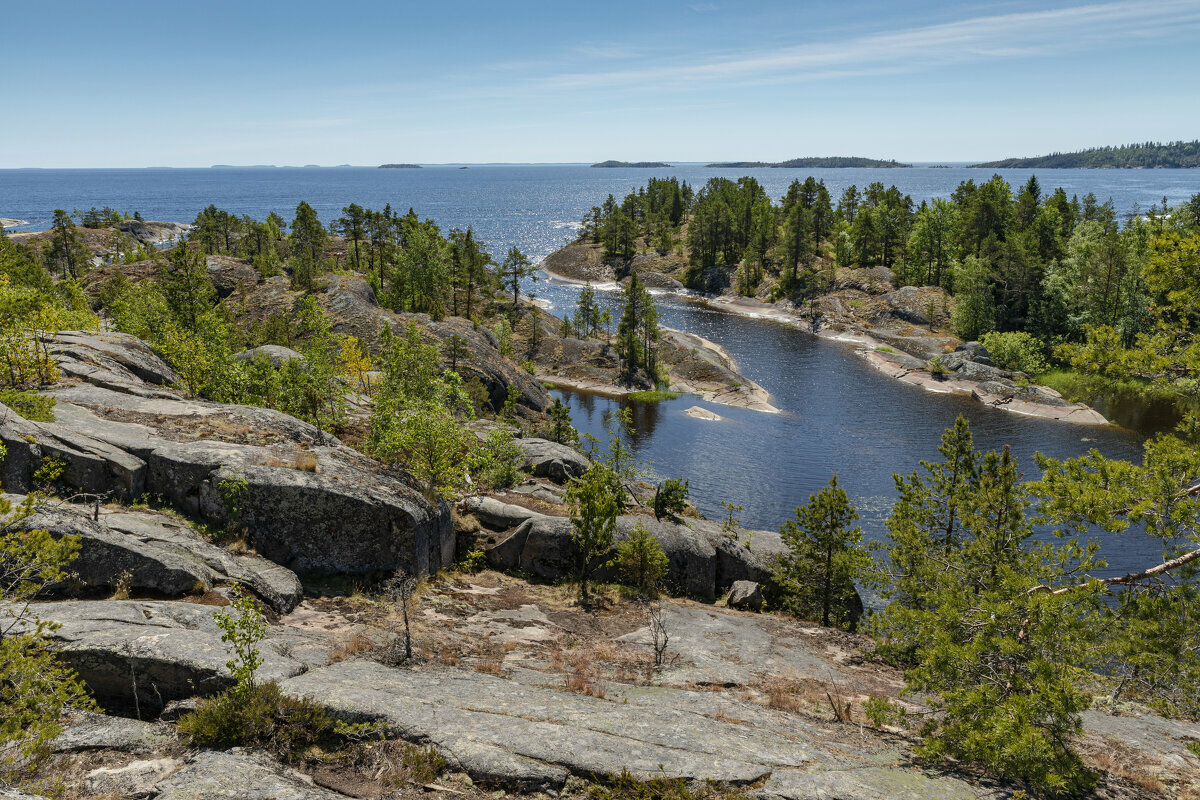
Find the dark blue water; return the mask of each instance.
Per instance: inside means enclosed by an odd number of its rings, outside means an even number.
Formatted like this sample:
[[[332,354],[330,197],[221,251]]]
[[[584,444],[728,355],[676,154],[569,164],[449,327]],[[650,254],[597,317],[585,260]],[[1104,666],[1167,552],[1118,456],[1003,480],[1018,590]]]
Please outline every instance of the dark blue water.
[[[979,448],[1012,447],[1030,477],[1036,475],[1033,452],[1068,458],[1095,446],[1110,457],[1139,459],[1142,437],[1122,429],[1086,427],[1020,417],[961,398],[930,394],[887,378],[869,367],[849,346],[817,339],[783,324],[722,314],[669,296],[658,297],[663,324],[702,335],[726,347],[746,375],[766,388],[783,414],[771,415],[732,409],[686,397],[654,406],[635,405],[636,429],[630,442],[658,476],[690,478],[693,499],[707,516],[720,517],[722,499],[743,506],[743,524],[774,529],[834,473],[856,500],[868,537],[878,538],[894,496],[892,473],[916,470],[918,460],[935,458],[940,434],[960,413],[969,417]],[[173,170],[0,170],[0,216],[29,220],[33,229],[47,227],[53,210],[109,206],[154,219],[189,221],[208,204],[261,219],[272,210],[290,220],[298,201],[307,200],[327,222],[352,201],[371,208],[413,209],[447,228],[472,226],[496,254],[515,244],[536,260],[570,240],[583,213],[610,193],[621,197],[653,176],[677,176],[699,186],[711,176],[753,174],[776,199],[793,179],[810,174],[803,170],[712,170],[694,166],[663,170],[612,170],[573,166],[477,166],[464,171],[450,166],[403,171],[362,168]],[[1200,191],[1200,170],[1048,170],[1038,176],[1045,191],[1061,185],[1071,194],[1093,193],[1102,201],[1111,197],[1119,214],[1166,200],[1173,205]],[[812,170],[836,196],[849,184],[894,183],[918,200],[950,194],[962,179],[986,180],[993,171],[922,168],[894,170]],[[1159,556],[1154,545],[1133,535],[1106,538],[1105,551],[1115,572],[1142,566]],[[617,407],[615,400],[567,393],[577,428],[603,436],[603,415]],[[533,289],[560,314],[572,311],[578,287],[541,280]],[[720,422],[701,421],[682,413],[695,404],[722,415]],[[1014,187],[1028,179],[1028,171],[1000,171]],[[615,302],[615,293],[600,293],[604,302]]]

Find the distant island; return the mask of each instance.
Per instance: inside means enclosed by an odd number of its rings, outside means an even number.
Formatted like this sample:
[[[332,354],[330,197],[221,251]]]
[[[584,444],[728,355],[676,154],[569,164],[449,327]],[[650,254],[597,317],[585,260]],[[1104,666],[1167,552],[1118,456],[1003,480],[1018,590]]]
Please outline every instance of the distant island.
[[[1049,155],[1027,158],[1013,158],[970,165],[979,168],[1126,168],[1134,169],[1157,168],[1191,168],[1200,167],[1200,139],[1188,142],[1180,141],[1167,143],[1151,142],[1124,145],[1092,148],[1070,153],[1053,153]]]
[[[836,157],[813,157],[797,158],[779,162],[722,162],[707,164],[709,168],[873,168],[909,168],[912,164],[900,163],[894,160],[883,160],[860,157]]]
[[[591,164],[591,168],[668,168],[673,165],[661,162],[652,162],[648,161],[640,162],[630,162],[614,160],[608,160],[602,162]]]
[[[421,169],[421,165],[406,163],[389,163],[387,164],[383,164],[378,167],[381,169]]]

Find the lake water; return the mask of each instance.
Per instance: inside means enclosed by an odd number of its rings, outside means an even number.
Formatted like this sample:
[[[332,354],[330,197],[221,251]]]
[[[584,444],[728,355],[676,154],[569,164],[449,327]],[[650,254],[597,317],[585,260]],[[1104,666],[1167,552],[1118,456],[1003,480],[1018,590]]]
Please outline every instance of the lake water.
[[[940,434],[960,413],[968,416],[979,448],[1012,447],[1027,475],[1036,475],[1033,452],[1068,458],[1095,446],[1107,456],[1138,459],[1143,437],[1117,428],[1094,428],[1027,418],[983,406],[967,398],[931,394],[889,379],[871,368],[847,345],[818,339],[786,325],[724,314],[669,296],[658,297],[663,324],[705,336],[727,348],[744,374],[764,386],[783,413],[772,415],[733,409],[685,397],[656,405],[632,405],[637,424],[630,443],[659,477],[689,477],[693,500],[709,518],[721,517],[723,500],[742,505],[741,521],[750,527],[775,528],[835,473],[857,503],[868,538],[879,538],[894,495],[892,473],[916,470],[919,459],[935,459]],[[413,209],[447,228],[471,225],[496,255],[515,245],[537,260],[573,238],[580,216],[610,193],[620,197],[654,177],[678,176],[699,187],[711,176],[754,175],[774,198],[782,196],[791,180],[811,174],[824,179],[835,199],[849,184],[894,183],[917,201],[950,194],[962,179],[986,180],[994,171],[965,169],[719,170],[690,165],[664,170],[594,169],[583,166],[476,166],[394,170],[347,168],[80,170],[0,170],[0,216],[31,221],[30,229],[46,228],[55,208],[114,207],[152,219],[190,221],[208,204],[261,219],[272,210],[290,220],[297,202],[307,200],[327,222],[352,201],[371,208]],[[1161,202],[1178,203],[1200,191],[1200,170],[1046,170],[1037,175],[1045,192],[1062,185],[1069,195],[1093,192],[1102,202],[1111,197],[1119,214]],[[1123,572],[1159,557],[1152,544],[1131,535],[1104,538],[1112,572]],[[577,428],[602,436],[604,415],[620,405],[610,399],[566,392]],[[560,314],[572,311],[579,288],[543,279],[532,288]],[[718,422],[701,421],[682,413],[693,404],[712,410],[724,418]],[[1029,171],[999,171],[1015,187],[1028,180]],[[615,303],[616,293],[601,293],[602,302]]]

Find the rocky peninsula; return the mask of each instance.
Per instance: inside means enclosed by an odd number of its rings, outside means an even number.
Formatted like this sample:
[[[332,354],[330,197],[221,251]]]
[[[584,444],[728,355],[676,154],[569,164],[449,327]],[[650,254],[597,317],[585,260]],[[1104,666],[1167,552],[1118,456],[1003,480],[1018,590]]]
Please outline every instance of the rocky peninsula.
[[[788,300],[771,301],[769,287],[764,285],[755,297],[743,297],[731,289],[729,271],[717,267],[704,271],[699,278],[706,291],[698,292],[686,289],[683,282],[689,263],[679,255],[640,254],[620,268],[603,260],[600,246],[578,241],[564,247],[544,259],[540,267],[553,278],[574,283],[600,285],[616,283],[634,269],[647,284],[714,309],[750,317],[768,319],[798,327],[822,338],[850,344],[868,363],[892,377],[932,392],[968,395],[980,402],[1012,413],[1084,424],[1108,424],[1103,415],[1083,403],[1071,403],[1050,387],[1030,385],[1027,376],[997,368],[980,344],[964,342],[943,329],[953,307],[954,300],[938,287],[896,287],[895,275],[886,267],[835,270],[833,290],[812,303],[798,304]],[[941,371],[931,371],[931,363],[941,367]]]

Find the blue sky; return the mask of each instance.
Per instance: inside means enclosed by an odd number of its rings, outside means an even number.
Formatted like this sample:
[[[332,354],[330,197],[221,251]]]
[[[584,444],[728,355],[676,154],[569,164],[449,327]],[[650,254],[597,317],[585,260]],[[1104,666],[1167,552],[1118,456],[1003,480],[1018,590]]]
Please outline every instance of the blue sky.
[[[1135,0],[1131,2],[722,2],[372,2],[0,2],[0,71],[6,110],[0,130],[0,168],[186,166],[221,164],[342,164],[631,160],[776,160],[805,155],[857,155],[915,161],[987,159],[1134,141],[1200,138],[1200,0]]]

